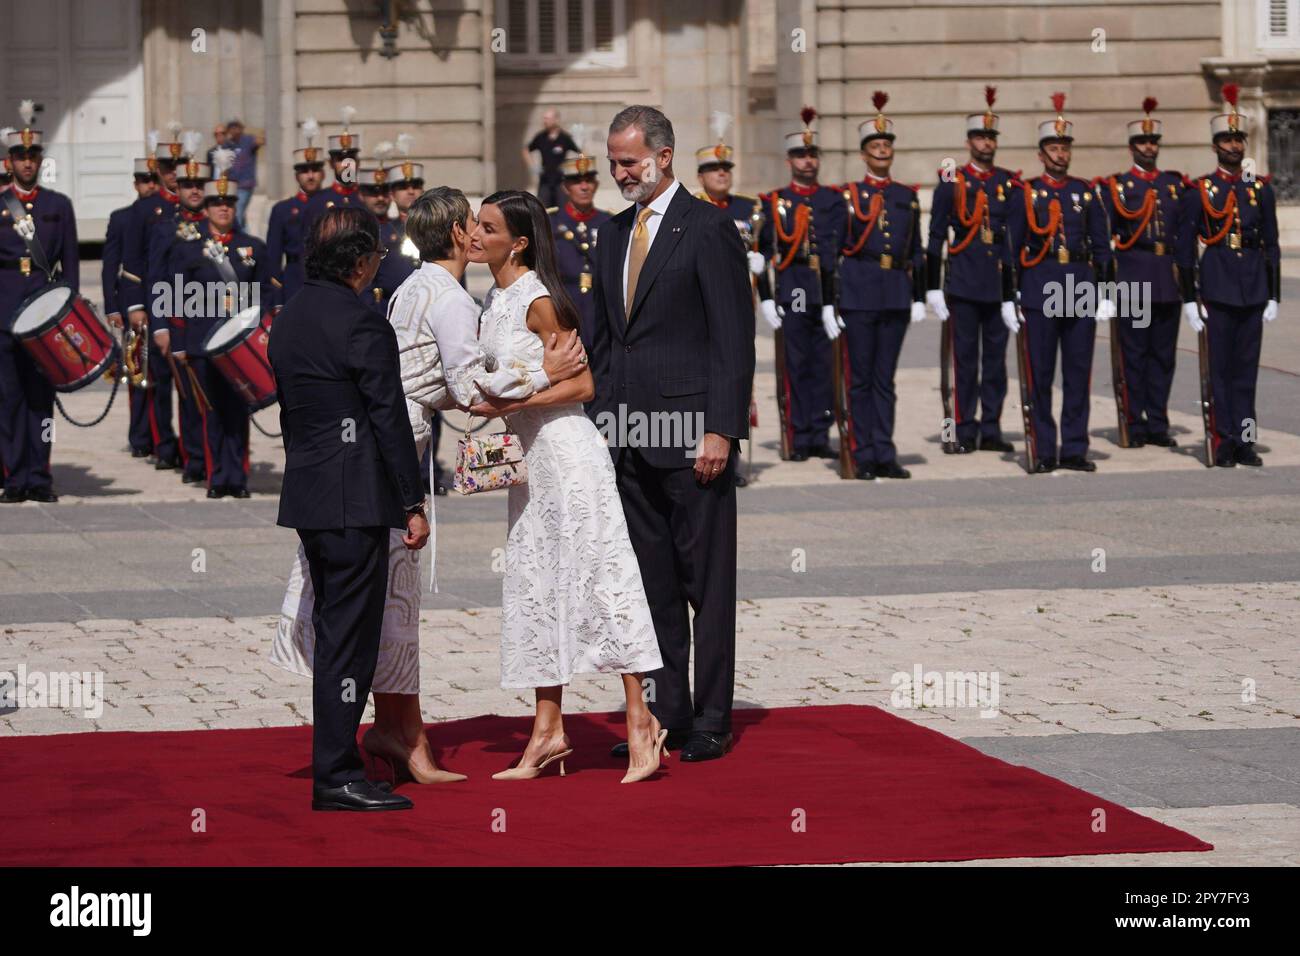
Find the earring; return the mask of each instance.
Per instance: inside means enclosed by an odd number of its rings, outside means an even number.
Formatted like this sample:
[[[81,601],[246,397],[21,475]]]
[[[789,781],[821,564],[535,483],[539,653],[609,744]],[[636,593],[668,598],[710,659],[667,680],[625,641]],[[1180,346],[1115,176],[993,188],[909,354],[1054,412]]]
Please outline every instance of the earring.
[[[515,251],[512,249],[509,254],[509,260],[512,265],[515,257]]]

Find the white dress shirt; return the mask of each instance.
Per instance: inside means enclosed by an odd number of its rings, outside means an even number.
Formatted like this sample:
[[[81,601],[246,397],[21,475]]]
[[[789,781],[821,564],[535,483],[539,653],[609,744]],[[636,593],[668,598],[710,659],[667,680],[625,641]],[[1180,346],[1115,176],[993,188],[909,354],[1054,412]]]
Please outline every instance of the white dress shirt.
[[[655,239],[659,227],[676,191],[680,188],[680,181],[674,179],[668,187],[655,199],[648,206],[654,212],[645,223],[649,233],[648,237],[647,254]],[[630,237],[623,264],[622,278],[623,300],[627,301],[627,290],[629,266],[632,243]],[[637,205],[633,221],[634,232],[636,219],[645,207],[642,203]]]

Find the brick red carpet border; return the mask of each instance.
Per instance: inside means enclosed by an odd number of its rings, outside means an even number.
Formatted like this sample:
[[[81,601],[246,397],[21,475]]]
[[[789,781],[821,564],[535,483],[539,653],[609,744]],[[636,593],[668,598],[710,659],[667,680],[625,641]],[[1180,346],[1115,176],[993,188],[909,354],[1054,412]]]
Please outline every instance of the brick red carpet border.
[[[575,746],[566,775],[519,782],[493,781],[490,774],[511,764],[525,743],[531,719],[484,716],[432,726],[429,732],[440,765],[471,775],[467,783],[399,788],[416,803],[414,811],[371,814],[310,812],[310,727],[134,733],[90,733],[11,738],[1,741],[0,822],[10,864],[100,866],[353,865],[743,865],[880,861],[934,861],[1213,849],[1192,836],[1032,770],[989,757],[966,745],[871,706],[828,706],[735,711],[737,747],[722,761],[682,765],[675,753],[658,776],[640,784],[619,784],[626,766],[608,756],[608,748],[623,736],[622,714],[567,715],[566,728]]]

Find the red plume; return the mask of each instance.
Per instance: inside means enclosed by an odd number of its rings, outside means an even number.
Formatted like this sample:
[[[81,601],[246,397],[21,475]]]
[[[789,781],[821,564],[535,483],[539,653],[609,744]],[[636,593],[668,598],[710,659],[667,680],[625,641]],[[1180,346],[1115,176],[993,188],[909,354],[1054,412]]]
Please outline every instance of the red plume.
[[[1149,114],[1157,108],[1158,104],[1156,98],[1149,96],[1143,99],[1142,108],[1144,113]]]
[[[1222,88],[1223,99],[1232,106],[1236,110],[1238,103],[1239,86],[1235,83],[1225,83]]]
[[[882,91],[875,91],[872,96],[872,101],[874,106],[878,112],[882,112],[889,98],[888,94]]]
[[[985,97],[987,105],[991,109],[995,103],[996,97],[996,87],[991,85],[985,85]]]
[[[1062,92],[1054,92],[1051,97],[1054,108],[1058,114],[1062,113],[1066,97],[1066,94]]]
[[[815,108],[810,106],[806,106],[802,108],[800,115],[802,121],[805,126],[810,125],[813,120],[817,117],[817,112]]]

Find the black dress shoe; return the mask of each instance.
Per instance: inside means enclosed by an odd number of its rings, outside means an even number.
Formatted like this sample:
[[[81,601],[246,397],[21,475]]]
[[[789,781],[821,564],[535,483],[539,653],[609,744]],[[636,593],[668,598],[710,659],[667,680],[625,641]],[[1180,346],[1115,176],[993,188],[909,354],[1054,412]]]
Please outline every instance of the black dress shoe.
[[[909,471],[901,466],[895,461],[875,465],[875,475],[880,478],[897,479],[908,479],[912,476]]]
[[[971,442],[953,442],[944,444],[943,448],[944,454],[968,454],[975,451],[975,444],[972,440]]]
[[[690,730],[670,730],[665,743],[665,749],[670,751],[682,749],[691,735]],[[614,745],[610,751],[611,757],[626,760],[629,754],[628,742],[624,741]]]
[[[737,473],[734,478],[733,483],[736,487],[746,487],[749,483],[748,479],[744,475]]]
[[[1168,448],[1177,447],[1177,440],[1168,434],[1160,434],[1158,435],[1149,435],[1146,440],[1147,444]]]
[[[1056,462],[1044,459],[1039,461],[1034,469],[1034,474],[1045,474],[1052,473],[1056,468]]]
[[[867,480],[873,480],[876,476],[875,465],[871,463],[855,466],[854,475],[856,479]]]
[[[442,484],[439,484],[434,487],[433,494],[436,496],[446,496],[449,490],[447,486]]]
[[[981,438],[979,448],[982,451],[989,451],[1003,453],[1011,453],[1015,451],[1014,446],[1009,442],[1001,438]]]
[[[154,466],[156,470],[175,470],[181,467],[181,463],[179,458],[163,458],[157,460]]]
[[[20,503],[26,501],[28,496],[26,491],[22,489],[16,489],[6,488],[0,498],[0,503]]]
[[[215,486],[207,490],[206,495],[207,499],[218,499],[226,497],[227,492],[226,488],[222,486]]]
[[[1145,436],[1139,436],[1129,435],[1129,443],[1127,447],[1132,448],[1140,448],[1149,443],[1149,439]]]
[[[238,488],[227,488],[227,492],[228,496],[237,499],[249,499],[251,494],[246,487],[242,487]]]
[[[152,456],[152,450],[148,449],[131,448],[131,458],[146,458]]]
[[[384,791],[368,781],[357,781],[333,788],[314,788],[313,792],[312,809],[319,811],[378,811],[411,809],[414,805],[407,797]]]
[[[206,481],[206,477],[203,473],[196,474],[188,472],[184,472],[181,479],[183,484],[200,483]]]
[[[1215,467],[1231,468],[1236,466],[1236,461],[1231,453],[1221,453],[1215,457]]]
[[[36,490],[28,490],[25,497],[29,500],[46,503],[53,503],[59,500],[58,495],[50,489],[38,489]]]
[[[795,450],[791,452],[790,461],[802,462],[808,460],[809,456],[807,452],[800,450]]]
[[[1057,467],[1063,469],[1084,472],[1096,472],[1096,464],[1082,456],[1070,456],[1060,458]]]
[[[681,760],[687,762],[697,762],[721,758],[731,749],[734,739],[732,733],[714,733],[699,731],[694,731],[679,754]]]
[[[1244,466],[1255,467],[1259,467],[1263,465],[1263,460],[1253,449],[1248,446],[1244,446],[1237,449],[1235,456],[1236,463]],[[29,491],[29,497],[33,495]]]
[[[807,451],[808,457],[830,460],[835,460],[839,457],[837,453],[831,449],[829,445],[822,444],[810,447]]]

